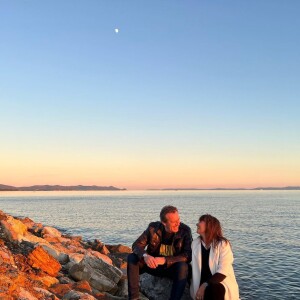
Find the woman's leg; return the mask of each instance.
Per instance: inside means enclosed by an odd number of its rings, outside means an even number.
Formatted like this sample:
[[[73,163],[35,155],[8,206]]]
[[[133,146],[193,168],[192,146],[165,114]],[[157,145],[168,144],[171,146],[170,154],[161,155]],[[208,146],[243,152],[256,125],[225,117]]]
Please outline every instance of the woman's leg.
[[[220,283],[216,283],[218,284],[210,284],[206,287],[205,291],[204,300],[224,300],[225,294],[225,287]]]

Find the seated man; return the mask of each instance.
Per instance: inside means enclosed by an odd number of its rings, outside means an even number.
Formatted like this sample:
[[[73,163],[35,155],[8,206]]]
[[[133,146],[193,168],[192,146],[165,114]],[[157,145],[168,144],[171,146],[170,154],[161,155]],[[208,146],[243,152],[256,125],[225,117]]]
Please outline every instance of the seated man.
[[[188,274],[188,264],[191,260],[191,247],[192,237],[190,227],[180,222],[180,220],[177,208],[172,206],[164,206],[160,213],[160,218],[161,222],[151,222],[148,227],[137,240],[133,243],[132,247],[133,253],[128,256],[127,274],[128,276],[128,291],[129,299],[139,299],[139,274],[146,272],[154,276],[167,277],[173,279],[173,283],[170,298],[172,300],[181,299],[186,285]]]

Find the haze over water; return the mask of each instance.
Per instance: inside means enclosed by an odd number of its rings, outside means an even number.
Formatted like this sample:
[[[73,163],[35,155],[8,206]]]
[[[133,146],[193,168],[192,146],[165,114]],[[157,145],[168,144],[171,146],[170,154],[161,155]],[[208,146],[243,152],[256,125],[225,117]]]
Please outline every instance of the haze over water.
[[[298,299],[300,295],[300,278],[295,266],[300,265],[300,236],[299,232],[300,218],[300,191],[126,191],[122,192],[19,192],[0,193],[0,209],[15,216],[27,216],[37,222],[57,227],[67,233],[81,235],[86,239],[99,239],[108,244],[116,244],[121,243],[129,246],[147,226],[149,222],[158,220],[161,207],[167,204],[178,206],[182,221],[191,227],[195,238],[197,237],[195,224],[201,214],[209,213],[217,217],[223,226],[225,235],[231,242],[235,259],[234,267],[240,290],[241,299]]]

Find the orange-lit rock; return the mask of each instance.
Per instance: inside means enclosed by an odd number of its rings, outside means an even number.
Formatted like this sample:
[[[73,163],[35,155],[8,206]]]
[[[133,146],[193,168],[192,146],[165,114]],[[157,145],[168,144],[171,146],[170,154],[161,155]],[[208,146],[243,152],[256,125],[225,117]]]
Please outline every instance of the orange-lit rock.
[[[42,230],[41,235],[42,233],[42,236],[46,235],[54,237],[61,237],[61,235],[60,230],[59,232],[56,228],[48,226],[45,226]]]
[[[92,289],[88,281],[84,280],[82,281],[80,281],[73,284],[72,289],[78,291],[86,293],[92,293]]]
[[[35,300],[37,300],[39,299],[34,296],[28,291],[21,287],[19,289],[18,297],[17,299]]]
[[[94,250],[100,252],[102,254],[106,255],[110,253],[110,252],[106,246],[101,241],[97,239],[96,239],[92,242],[87,242],[87,246],[91,247],[93,251]]]
[[[10,216],[8,216],[6,220],[1,220],[1,225],[5,234],[10,241],[13,242],[21,241],[21,240],[23,236],[27,231],[27,227],[20,221]]]
[[[131,248],[124,245],[118,244],[120,245],[107,245],[107,247],[111,253],[132,253],[132,252]]]
[[[59,283],[59,280],[57,278],[50,276],[42,276],[44,277],[40,277],[36,280],[38,280],[43,283],[46,287],[50,287],[54,285]]]
[[[93,256],[103,260],[105,262],[111,265],[112,265],[112,261],[109,257],[98,252],[99,251],[88,250],[87,254],[90,256]]]
[[[40,294],[38,295],[41,295],[43,300],[59,300],[59,298],[54,295],[54,294],[47,290],[39,287],[34,287],[34,290]],[[40,300],[40,297],[39,298]]]
[[[10,251],[4,244],[4,243],[1,239],[0,241],[0,266],[3,262],[4,263],[12,265],[15,265],[15,262],[11,252]]]
[[[56,284],[50,288],[49,287],[49,291],[56,295],[57,297],[61,298],[70,291],[71,291],[72,284],[70,283],[66,284]]]
[[[125,249],[124,253],[110,253],[103,243],[97,240],[93,242],[83,241],[81,237],[74,237],[62,234],[54,228],[45,226],[28,218],[18,219],[8,215],[0,210],[0,300],[36,300],[81,299],[85,300],[102,299],[111,300],[124,299],[126,292],[122,271],[116,267],[116,262],[124,267],[125,262],[122,257],[126,255]],[[113,250],[122,252],[124,249],[118,244]]]
[[[35,234],[40,234],[41,231],[43,227],[44,226],[40,223],[35,223],[34,221],[27,217],[23,218],[19,218],[19,219],[27,228],[27,230]]]
[[[61,268],[61,266],[57,260],[51,256],[40,246],[38,246],[29,254],[28,259],[28,263],[34,268],[43,270],[43,271],[51,276],[57,276],[57,275]]]

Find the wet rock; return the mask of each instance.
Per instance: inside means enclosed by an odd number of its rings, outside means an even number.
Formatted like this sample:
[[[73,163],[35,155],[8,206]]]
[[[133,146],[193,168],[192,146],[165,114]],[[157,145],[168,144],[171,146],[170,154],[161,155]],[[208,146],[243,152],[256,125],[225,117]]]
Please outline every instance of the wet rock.
[[[169,299],[172,286],[172,280],[167,278],[156,277],[146,273],[145,273],[140,276],[140,289],[143,294],[151,300],[164,300]],[[180,300],[191,300],[189,289],[188,285],[187,285],[183,296]]]
[[[40,246],[38,246],[29,254],[28,259],[28,263],[34,268],[43,270],[43,271],[51,276],[52,276],[56,277],[61,268],[61,266],[57,260],[51,256]]]

